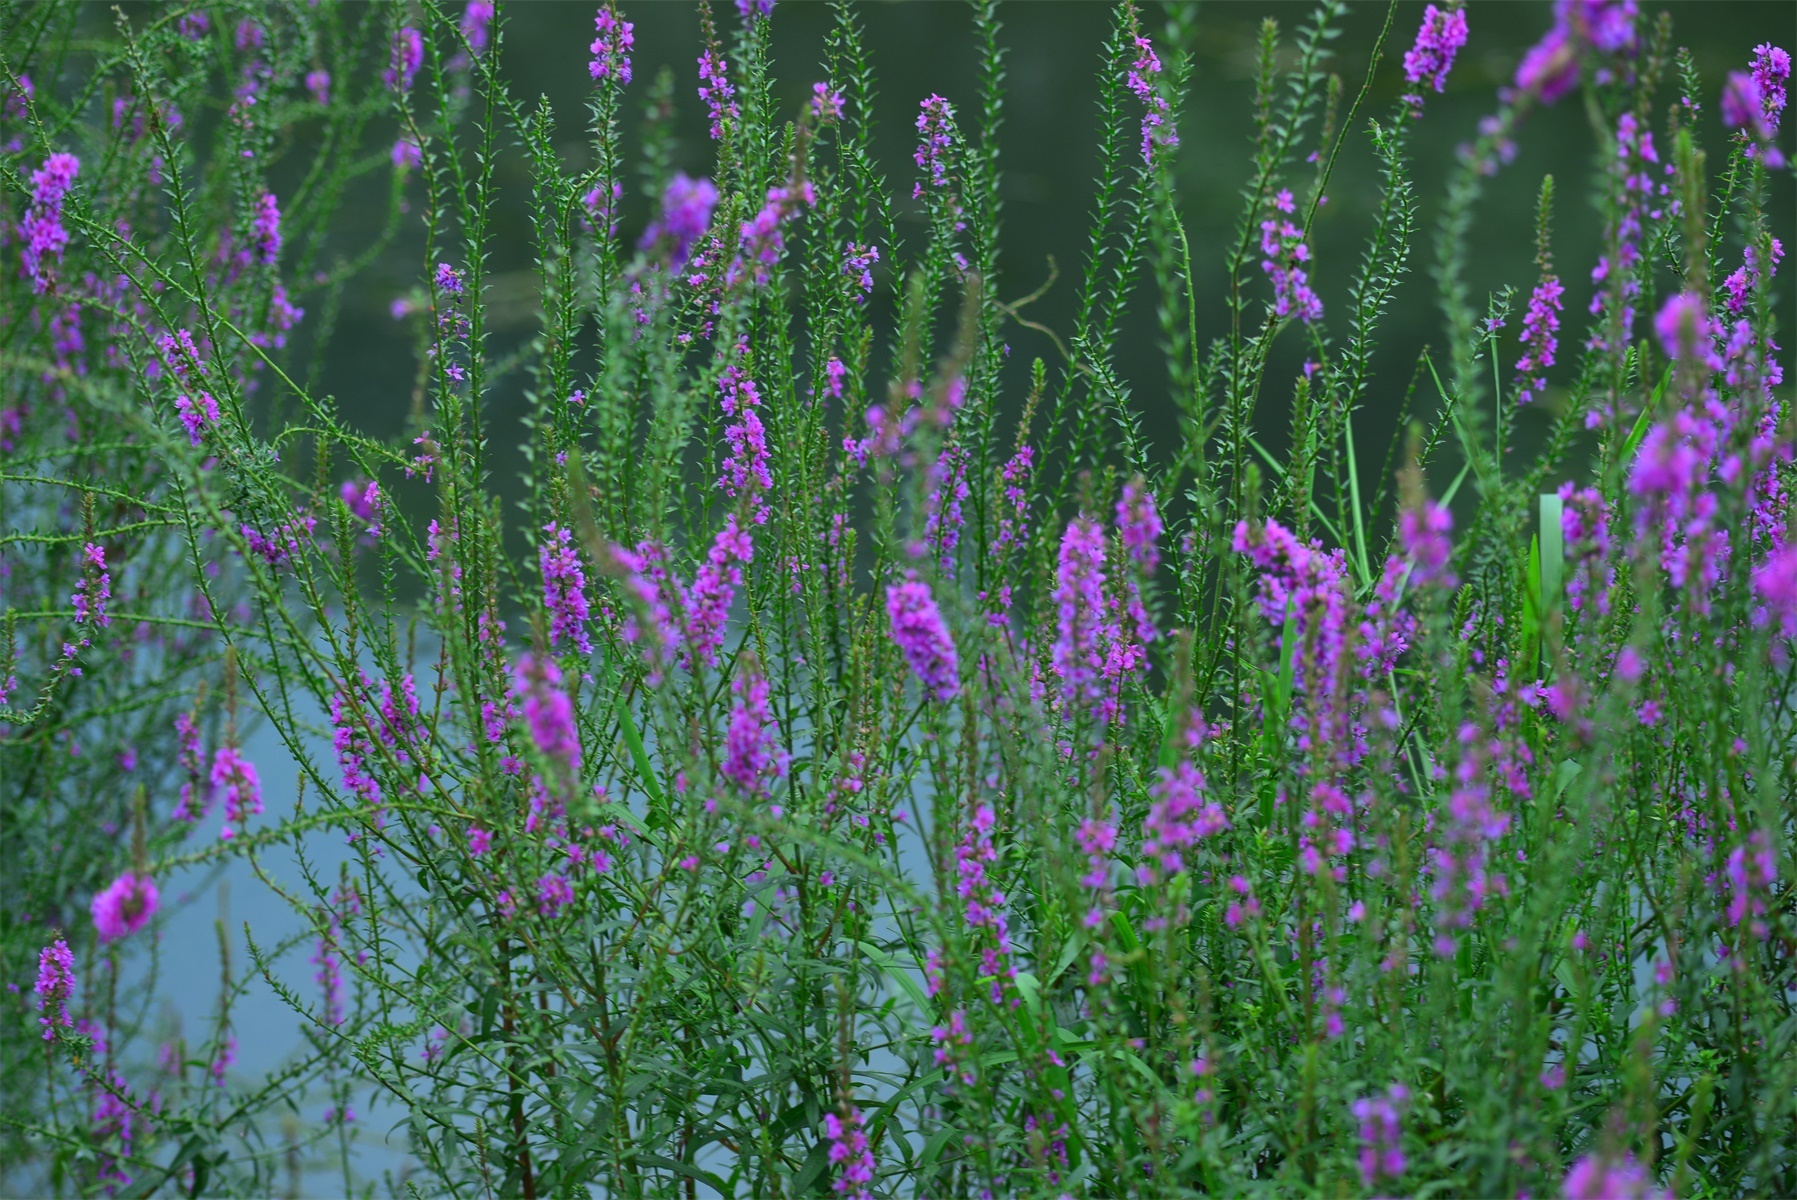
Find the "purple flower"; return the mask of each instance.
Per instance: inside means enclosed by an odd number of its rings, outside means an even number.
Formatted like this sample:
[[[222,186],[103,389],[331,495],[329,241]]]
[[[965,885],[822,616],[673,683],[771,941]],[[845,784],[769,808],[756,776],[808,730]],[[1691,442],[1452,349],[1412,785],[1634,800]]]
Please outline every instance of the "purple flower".
[[[135,932],[147,923],[159,908],[159,893],[153,878],[128,871],[120,875],[113,883],[92,898],[90,909],[101,943],[109,942]]]
[[[333,697],[330,710],[333,727],[333,744],[345,784],[370,810],[377,829],[384,824],[384,793],[371,771],[376,751],[367,719],[359,715],[348,691],[340,689]],[[403,677],[397,696],[390,682],[383,681],[378,708],[380,722],[373,731],[402,767],[412,760],[406,747],[420,736],[418,725],[419,708],[413,675]],[[364,674],[361,681],[363,689],[372,689],[372,681]]]
[[[378,538],[382,532],[380,522],[384,501],[377,482],[370,480],[346,480],[339,488],[339,498],[358,522],[365,525],[365,535],[370,538]]]
[[[551,522],[543,528],[548,537],[539,547],[539,563],[543,586],[544,605],[550,616],[550,645],[555,646],[566,638],[581,655],[592,653],[592,645],[585,627],[591,613],[585,591],[586,579],[569,530]]]
[[[698,59],[699,86],[697,90],[700,99],[706,103],[710,121],[709,132],[713,140],[721,140],[726,122],[738,119],[740,115],[739,107],[734,100],[735,90],[728,80],[726,64],[722,55],[708,48]]]
[[[402,92],[410,91],[423,61],[423,44],[419,30],[409,27],[403,27],[394,34],[390,51],[390,65],[383,73],[383,81],[390,88],[396,87]]]
[[[1124,483],[1116,507],[1116,521],[1126,552],[1145,575],[1152,576],[1158,567],[1159,557],[1158,541],[1164,531],[1153,494],[1140,479],[1136,478]]]
[[[163,334],[155,343],[169,372],[182,381],[191,381],[208,373],[199,359],[199,350],[194,347],[194,336],[183,329],[177,329],[171,334]],[[181,420],[181,428],[187,429],[187,440],[196,447],[207,430],[219,423],[219,406],[210,393],[197,391],[192,395],[175,395],[174,410]]]
[[[1294,693],[1305,701],[1293,704],[1290,722],[1304,751],[1326,751],[1340,765],[1351,765],[1364,751],[1364,736],[1354,723],[1354,708],[1344,686],[1355,665],[1348,658],[1357,654],[1363,674],[1377,674],[1402,648],[1402,628],[1380,632],[1403,565],[1394,558],[1365,613],[1367,620],[1352,652],[1348,646],[1350,588],[1343,551],[1324,552],[1316,543],[1307,543],[1273,520],[1256,528],[1243,521],[1234,529],[1233,550],[1248,556],[1260,571],[1259,601],[1264,620],[1278,631],[1291,619],[1296,643],[1292,657]]]
[[[216,750],[210,773],[212,787],[224,789],[225,826],[220,835],[222,840],[229,840],[245,828],[248,817],[263,812],[263,805],[259,777],[253,765],[245,759],[235,747],[227,745]]]
[[[605,236],[615,237],[618,229],[617,206],[622,197],[622,183],[615,181],[610,185],[610,202],[606,198],[606,191],[600,186],[595,186],[582,197],[582,203],[586,213],[585,221],[588,228],[597,230],[603,228],[606,232]]]
[[[758,19],[770,17],[775,5],[775,0],[735,0],[739,15],[745,24],[751,24]]]
[[[403,170],[419,166],[422,161],[422,151],[420,146],[408,136],[403,136],[394,143],[389,156],[394,167]]]
[[[813,95],[809,105],[814,116],[821,124],[830,124],[840,120],[844,109],[845,99],[842,93],[832,89],[827,82],[818,82],[813,85]]]
[[[862,1115],[856,1107],[845,1103],[846,1121],[833,1112],[823,1117],[824,1131],[830,1143],[828,1157],[837,1174],[831,1189],[850,1200],[872,1200],[867,1186],[873,1179],[875,1162],[863,1125]]]
[[[1179,143],[1176,131],[1172,128],[1169,102],[1156,89],[1154,81],[1162,72],[1163,68],[1148,38],[1137,33],[1133,38],[1137,54],[1126,76],[1126,86],[1147,107],[1141,125],[1141,153],[1145,164],[1153,166],[1155,149],[1176,147]]]
[[[1369,1097],[1355,1100],[1350,1108],[1360,1127],[1359,1166],[1365,1188],[1372,1188],[1379,1179],[1397,1179],[1405,1173],[1407,1164],[1401,1145],[1400,1117],[1410,1098],[1407,1087],[1394,1083],[1383,1097]]]
[[[785,248],[783,227],[786,221],[799,214],[802,206],[815,205],[815,191],[808,179],[797,187],[779,186],[768,190],[765,204],[755,217],[740,225],[740,246],[726,274],[726,282],[733,286],[749,275],[751,262],[754,282],[758,286],[764,286],[770,281],[772,269],[778,265]]]
[[[1029,497],[1026,484],[1033,464],[1033,447],[1023,444],[1001,468],[1004,504],[1001,508],[997,535],[994,541],[994,550],[1000,550],[1020,544],[1027,538]]]
[[[1419,587],[1437,582],[1448,588],[1455,586],[1454,575],[1446,569],[1452,552],[1449,537],[1452,527],[1452,519],[1448,510],[1433,499],[1418,497],[1419,503],[1405,505],[1399,515],[1399,539],[1406,555],[1413,564],[1411,578]]]
[[[200,820],[210,806],[211,790],[204,778],[203,755],[199,730],[192,714],[184,712],[177,714],[174,722],[178,738],[177,763],[188,776],[188,781],[180,787],[178,802],[172,814],[174,819],[192,822]]]
[[[1518,396],[1518,404],[1526,404],[1544,392],[1546,387],[1545,369],[1555,365],[1564,288],[1556,276],[1547,275],[1534,287],[1522,324],[1521,336],[1524,352],[1517,362],[1516,371],[1521,387]]]
[[[741,565],[753,562],[754,543],[749,533],[739,529],[735,513],[730,513],[718,533],[685,598],[686,646],[682,656],[682,665],[690,668],[696,663],[715,664],[717,650],[722,643],[725,623],[737,587],[742,583]]]
[[[56,1027],[74,1028],[68,1009],[76,984],[72,952],[64,939],[58,937],[53,944],[40,950],[38,973],[34,990],[39,997],[40,1021],[45,1042],[54,1040]]]
[[[1753,589],[1765,603],[1770,616],[1776,619],[1780,630],[1785,637],[1797,637],[1797,545],[1788,545],[1771,554],[1763,565],[1753,571],[1752,580]]]
[[[321,69],[316,69],[307,73],[304,80],[305,85],[314,102],[322,106],[329,104],[329,92],[331,81],[329,73]]]
[[[943,621],[928,584],[917,579],[914,573],[908,573],[906,580],[887,588],[887,608],[892,639],[930,697],[941,702],[952,700],[959,690],[958,662],[955,644]]]
[[[632,71],[630,52],[634,45],[634,24],[620,19],[612,7],[599,9],[595,17],[595,27],[598,35],[588,48],[593,57],[589,64],[589,73],[594,82],[613,78],[620,86],[631,83]]]
[[[1204,775],[1190,762],[1181,760],[1173,768],[1159,767],[1157,780],[1149,789],[1151,804],[1143,823],[1143,855],[1154,860],[1162,872],[1171,875],[1188,869],[1187,856],[1202,840],[1228,828],[1230,824],[1220,804],[1206,794]]]
[[[1542,104],[1553,104],[1579,81],[1581,59],[1587,46],[1609,55],[1635,50],[1635,22],[1638,15],[1638,0],[1556,0],[1554,28],[1522,58],[1514,80],[1518,90],[1535,93]]]
[[[1723,287],[1727,294],[1726,305],[1730,315],[1738,317],[1745,311],[1750,294],[1759,288],[1763,279],[1760,247],[1749,245],[1744,248],[1742,266],[1738,267],[1725,279]],[[1778,238],[1771,238],[1769,257],[1774,269],[1785,253],[1782,243]]]
[[[770,460],[764,427],[757,412],[761,398],[755,384],[739,367],[731,365],[720,378],[721,406],[726,416],[735,418],[725,429],[728,452],[718,484],[731,498],[748,497],[752,504],[752,518],[755,524],[766,524],[768,512],[764,497],[773,484],[768,464]]]
[[[950,184],[949,157],[956,138],[952,106],[943,96],[932,94],[919,103],[921,111],[915,123],[920,136],[920,142],[914,153],[914,162],[924,173],[926,182],[933,189],[945,188]],[[914,186],[914,199],[923,197],[925,184],[921,182]]]
[[[733,701],[726,732],[726,754],[720,772],[746,794],[765,795],[764,778],[768,775],[783,776],[785,772],[784,756],[777,744],[778,728],[769,717],[769,685],[752,656],[745,654],[739,661],[739,670],[731,685]]]
[[[582,753],[572,701],[563,683],[563,674],[553,661],[545,656],[524,654],[515,671],[515,686],[523,698],[522,709],[533,743],[544,756],[564,766],[571,775],[578,775],[581,767]]]
[[[1090,894],[1086,899],[1090,906],[1082,919],[1086,928],[1097,929],[1103,924],[1105,912],[1114,898],[1110,881],[1110,858],[1116,846],[1117,830],[1112,822],[1088,817],[1082,821],[1075,834],[1076,845],[1087,860],[1087,872],[1078,881]],[[1088,986],[1096,988],[1105,981],[1105,961],[1101,952],[1090,960],[1091,972],[1088,977]]]
[[[1519,91],[1536,93],[1543,104],[1552,105],[1577,83],[1579,76],[1579,62],[1577,45],[1562,26],[1557,25],[1527,52],[1519,64],[1514,83]]]
[[[33,279],[33,291],[40,293],[48,291],[54,276],[42,266],[48,256],[61,263],[69,235],[61,220],[62,204],[79,170],[79,161],[73,154],[57,153],[49,156],[42,167],[32,173],[33,198],[17,230],[23,244],[21,251],[26,273]]]
[[[1443,958],[1451,957],[1458,945],[1453,930],[1468,929],[1490,893],[1504,891],[1504,879],[1488,872],[1489,844],[1508,830],[1509,816],[1493,809],[1487,777],[1488,748],[1477,725],[1469,722],[1462,725],[1457,738],[1463,750],[1453,776],[1454,784],[1443,809],[1437,812],[1428,858],[1433,879],[1429,894],[1437,902],[1435,951]]]
[[[92,623],[106,628],[111,622],[106,610],[111,596],[111,579],[106,565],[103,547],[87,542],[83,549],[84,575],[77,583],[70,601],[77,624]]]
[[[1750,836],[1746,844],[1734,847],[1726,861],[1725,874],[1731,892],[1726,914],[1730,925],[1738,929],[1746,924],[1750,933],[1758,939],[1765,939],[1769,931],[1764,919],[1767,912],[1767,899],[1777,878],[1775,857],[1763,832],[1756,830]]]
[[[539,914],[546,918],[552,918],[558,915],[562,908],[572,903],[574,896],[572,887],[567,878],[559,874],[551,873],[538,878],[538,898]]]
[[[1101,699],[1100,673],[1102,669],[1100,642],[1104,624],[1104,532],[1101,524],[1083,516],[1068,524],[1060,546],[1054,598],[1057,608],[1057,636],[1052,651],[1052,671],[1060,681],[1064,697],[1071,703],[1078,700],[1093,702]]]
[[[1751,72],[1731,72],[1721,94],[1721,113],[1726,126],[1747,133],[1756,144],[1748,149],[1748,155],[1762,157],[1766,166],[1774,170],[1784,167],[1783,153],[1772,143],[1777,133],[1780,116],[1786,104],[1790,64],[1789,53],[1764,42],[1756,50]]]
[[[33,192],[32,205],[50,209],[59,209],[79,170],[79,161],[74,155],[66,153],[56,153],[49,156],[42,167],[32,173]]]
[[[628,644],[643,643],[643,656],[651,668],[650,683],[659,682],[661,668],[672,660],[673,649],[680,643],[680,632],[668,603],[666,589],[676,586],[666,570],[660,548],[645,541],[635,553],[617,545],[611,547],[612,560],[623,575],[622,586],[631,603],[619,633]]]
[[[1720,102],[1722,118],[1727,127],[1747,131],[1762,142],[1772,135],[1767,123],[1764,102],[1759,84],[1755,76],[1746,72],[1735,71],[1730,73],[1723,89]]]
[[[90,1137],[96,1145],[97,1177],[107,1194],[113,1194],[118,1187],[130,1184],[133,1178],[122,1169],[122,1164],[132,1156],[139,1108],[129,1097],[125,1080],[116,1067],[107,1067],[102,1078],[97,1072],[87,1077],[95,1097]]]
[[[1669,298],[1655,318],[1655,331],[1663,351],[1670,359],[1707,362],[1715,359],[1713,343],[1714,327],[1702,297],[1692,292],[1681,292]],[[1712,369],[1721,369],[1717,361]]]
[[[1592,348],[1619,354],[1633,336],[1635,305],[1642,287],[1641,270],[1644,220],[1658,219],[1665,210],[1659,205],[1669,189],[1664,182],[1656,183],[1651,168],[1660,162],[1650,130],[1644,129],[1634,113],[1626,112],[1618,119],[1615,154],[1609,166],[1622,197],[1606,224],[1606,238],[1615,244],[1614,256],[1602,255],[1590,275],[1596,287],[1588,311],[1608,319],[1593,323],[1596,331],[1588,344]]]
[[[1564,1200],[1671,1200],[1671,1192],[1654,1187],[1651,1173],[1630,1154],[1624,1152],[1618,1159],[1602,1155],[1585,1157],[1574,1164],[1563,1182]]]
[[[484,52],[489,42],[490,26],[495,10],[492,0],[468,0],[461,21],[461,30],[473,53],[477,56]]]
[[[976,1079],[973,1063],[969,1062],[972,1039],[971,1033],[966,1027],[966,1014],[964,1009],[955,1009],[950,1013],[948,1023],[933,1027],[929,1036],[934,1044],[933,1057],[935,1064],[963,1083],[971,1085]]]
[[[228,1034],[219,1041],[216,1055],[208,1069],[216,1085],[222,1088],[225,1084],[226,1073],[235,1061],[237,1045],[237,1040],[234,1034]]]
[[[261,557],[270,567],[278,569],[291,564],[302,552],[302,539],[309,539],[316,525],[316,517],[300,513],[294,519],[279,524],[268,534],[249,524],[241,524],[239,530],[250,552]]]
[[[992,807],[982,801],[976,808],[955,851],[956,895],[964,902],[963,919],[981,953],[976,974],[982,978],[992,978],[991,995],[995,1003],[1002,1001],[1005,989],[1015,977],[1015,967],[1007,962],[1011,947],[1005,911],[1007,900],[993,868],[999,857],[991,835],[997,820]],[[937,1062],[943,1062],[939,1050]]]
[[[850,243],[845,247],[842,274],[856,281],[862,294],[855,297],[857,304],[864,304],[874,285],[871,267],[880,260],[878,246]]]
[[[1309,285],[1306,264],[1311,260],[1311,252],[1299,227],[1284,216],[1271,216],[1261,222],[1262,270],[1268,275],[1274,286],[1274,314],[1281,318],[1296,316],[1307,324],[1322,318],[1323,303]],[[1274,198],[1273,205],[1282,215],[1295,212],[1295,202],[1290,190],[1282,190]]]
[[[832,357],[825,364],[826,386],[826,393],[829,397],[840,400],[843,395],[843,388],[848,369],[844,363],[838,358]]]
[[[1785,49],[1767,43],[1756,46],[1752,68],[1753,78],[1758,88],[1763,106],[1763,111],[1772,132],[1776,132],[1781,114],[1787,103],[1787,91],[1791,70],[1791,56]]]
[[[1456,8],[1449,12],[1443,12],[1432,3],[1426,9],[1412,49],[1405,54],[1404,68],[1407,81],[1413,86],[1428,82],[1438,94],[1444,91],[1446,79],[1459,49],[1466,44],[1468,36],[1467,16],[1464,9]],[[1414,107],[1421,107],[1421,96],[1413,94],[1405,98]]]
[[[1635,23],[1639,17],[1638,0],[1556,0],[1557,19],[1563,22],[1580,37],[1602,53],[1611,54],[1633,52],[1636,45]]]
[[[252,223],[250,242],[258,260],[265,265],[273,265],[277,260],[282,244],[282,236],[280,226],[282,216],[275,194],[265,192],[258,201]]]
[[[665,243],[669,270],[677,273],[688,261],[693,246],[708,230],[718,197],[717,189],[710,179],[702,177],[696,180],[678,171],[669,181],[663,192],[660,213],[646,228],[639,242],[639,249],[648,250],[660,243]]]
[[[965,521],[964,505],[970,493],[967,465],[967,452],[963,447],[952,444],[943,448],[928,474],[931,489],[926,499],[926,517],[923,544],[915,551],[921,554],[925,547],[933,547],[946,574],[952,578],[954,573],[955,555]]]
[[[177,23],[177,31],[184,38],[190,41],[198,41],[209,32],[210,24],[207,14],[202,11],[195,11],[182,14]]]

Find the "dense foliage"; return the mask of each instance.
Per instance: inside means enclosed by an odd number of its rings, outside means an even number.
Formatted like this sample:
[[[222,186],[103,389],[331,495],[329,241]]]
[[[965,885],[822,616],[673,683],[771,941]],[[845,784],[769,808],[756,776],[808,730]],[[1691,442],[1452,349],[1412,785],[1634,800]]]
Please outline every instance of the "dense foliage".
[[[498,69],[507,14],[492,3],[342,6],[326,2],[110,12],[52,3],[0,9],[1,886],[0,1175],[9,1191],[201,1195],[374,1188],[423,1195],[1705,1195],[1797,1194],[1793,418],[1773,322],[1788,54],[1749,46],[1720,87],[1635,0],[1564,0],[1462,152],[1425,229],[1406,148],[1479,23],[1457,4],[1386,22],[1363,82],[1329,73],[1340,0],[1262,27],[1249,185],[1227,261],[1229,324],[1201,343],[1188,239],[1170,177],[1199,15],[1120,6],[1101,56],[1101,172],[1073,326],[1045,330],[999,284],[1005,33],[991,0],[977,4],[978,104],[921,100],[913,174],[889,181],[869,148],[875,81],[857,12],[842,5],[808,106],[774,103],[771,0],[704,14],[699,76],[717,163],[708,179],[673,171],[670,78],[636,78],[632,22],[610,4],[596,13],[584,153]],[[1567,312],[1551,226],[1567,185],[1542,179],[1536,247],[1515,247],[1512,287],[1482,298],[1466,282],[1483,189],[1535,127],[1583,106],[1600,138],[1592,187],[1605,232],[1589,313]],[[423,230],[416,289],[393,312],[415,338],[417,379],[404,436],[385,440],[318,384],[345,294],[402,230]],[[291,938],[221,921],[221,999],[178,1033],[155,1009],[159,933],[180,909],[172,880],[245,863],[304,923]],[[500,354],[491,333],[496,196],[528,186],[538,306],[532,337]],[[1381,191],[1357,262],[1318,262],[1311,229],[1346,145],[1372,148]],[[1380,322],[1400,286],[1439,297],[1439,350],[1375,377]],[[300,1033],[277,1071],[233,1070],[246,995],[278,994]],[[1115,361],[1120,315],[1140,303],[1158,314],[1165,363]],[[377,1185],[355,1148],[375,1102],[406,1159]],[[1158,370],[1180,414],[1173,445],[1150,439],[1135,395]],[[1356,415],[1404,406],[1385,462],[1356,458]],[[1029,327],[1056,347],[1017,388],[1006,331]],[[263,777],[298,766],[294,811],[263,811]],[[623,195],[640,180],[658,206],[646,229],[620,229]],[[495,475],[493,439],[524,442],[523,479]],[[244,742],[260,720],[293,760],[255,762]],[[524,381],[521,423],[490,408],[500,380]],[[623,151],[639,95],[649,97],[640,168]],[[1303,347],[1296,379],[1270,379],[1276,340]],[[1546,438],[1518,444],[1524,406],[1551,411]],[[341,871],[316,866],[320,840],[349,844]]]

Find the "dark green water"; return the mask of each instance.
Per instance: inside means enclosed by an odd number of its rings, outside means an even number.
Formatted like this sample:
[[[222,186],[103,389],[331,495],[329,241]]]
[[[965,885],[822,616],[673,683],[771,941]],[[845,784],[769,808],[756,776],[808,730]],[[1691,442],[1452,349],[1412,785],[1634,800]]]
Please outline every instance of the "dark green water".
[[[1096,73],[1111,11],[1102,3],[1015,3],[1003,9],[1009,85],[1002,144],[1004,218],[1000,294],[1015,299],[1044,281],[1050,254],[1061,265],[1061,281],[1031,311],[1036,320],[1065,331],[1071,320],[1096,174]],[[1471,138],[1522,54],[1552,23],[1549,3],[1471,3],[1471,37],[1442,96],[1433,96],[1412,140],[1421,222],[1411,271],[1383,327],[1368,411],[1357,425],[1364,456],[1377,463],[1397,418],[1397,406],[1419,351],[1441,337],[1428,265],[1430,240],[1456,145]],[[1177,124],[1180,207],[1194,256],[1200,345],[1223,330],[1223,260],[1249,167],[1255,33],[1266,15],[1294,29],[1310,12],[1300,3],[1225,3],[1200,6],[1194,79]],[[1512,329],[1533,284],[1533,203],[1544,173],[1557,176],[1554,255],[1568,292],[1557,385],[1570,378],[1601,241],[1589,183],[1600,141],[1576,93],[1527,119],[1516,157],[1489,186],[1478,210],[1470,279],[1475,297],[1508,284],[1520,290]],[[860,9],[878,80],[876,152],[896,196],[909,197],[917,102],[937,91],[971,115],[976,97],[976,53],[968,6],[943,2],[871,4]],[[422,236],[412,228],[351,296],[321,383],[372,433],[398,434],[410,401],[415,360],[387,305],[423,278]],[[502,62],[522,100],[543,94],[554,108],[569,162],[583,163],[593,6],[582,2],[510,5]],[[1704,77],[1704,133],[1714,166],[1725,156],[1716,98],[1728,70],[1745,68],[1755,43],[1797,41],[1797,7],[1785,2],[1702,1],[1643,6],[1643,29],[1663,7],[1673,17],[1675,41],[1691,47]],[[700,33],[696,8],[671,4],[630,4],[624,14],[636,23],[635,81],[629,99],[632,147],[650,81],[665,63],[675,74],[680,139],[675,164],[692,175],[711,174],[712,150],[695,90]],[[1337,323],[1378,195],[1365,136],[1348,142],[1315,231],[1315,283]],[[519,157],[506,158],[491,266],[497,296],[492,349],[500,353],[531,335],[528,181]],[[823,4],[782,0],[773,17],[774,58],[784,110],[796,114],[817,78],[832,11]],[[1165,441],[1175,431],[1146,287],[1116,340],[1116,360],[1146,415],[1149,434]],[[1420,18],[1422,4],[1401,3],[1366,112],[1384,118],[1404,87],[1400,61]],[[1365,72],[1385,6],[1355,5],[1331,65],[1352,93]],[[522,385],[513,378],[491,395],[496,471],[501,481],[515,472]],[[1264,409],[1272,440],[1302,357],[1300,338],[1288,332],[1274,355]],[[1056,358],[1048,338],[1014,326],[1008,331],[1017,390],[1031,357]],[[1789,172],[1773,188],[1774,231],[1797,232]],[[633,240],[648,216],[648,201],[631,186],[622,235]],[[1541,407],[1523,414],[1516,436],[1525,445],[1547,419]],[[1780,328],[1790,329],[1797,307],[1787,286],[1780,300]],[[721,27],[735,27],[735,7],[725,0],[717,12]],[[379,226],[378,202],[349,225]],[[1144,27],[1157,36],[1164,16],[1150,6]]]

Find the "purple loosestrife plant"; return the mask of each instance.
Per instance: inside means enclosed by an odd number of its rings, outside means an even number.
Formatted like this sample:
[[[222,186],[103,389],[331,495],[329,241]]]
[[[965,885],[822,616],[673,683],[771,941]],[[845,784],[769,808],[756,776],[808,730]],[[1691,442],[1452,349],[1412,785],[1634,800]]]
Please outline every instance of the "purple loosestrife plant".
[[[873,1193],[868,1189],[874,1180],[875,1163],[860,1111],[852,1105],[845,1105],[844,1115],[826,1114],[823,1119],[824,1131],[830,1143],[829,1158],[835,1176],[831,1189],[849,1200],[871,1200]]]
[[[34,986],[41,1015],[38,1019],[44,1041],[53,1041],[59,1029],[72,1029],[74,1024],[68,1009],[76,987],[75,965],[72,952],[64,939],[58,938],[53,944],[42,949],[39,956],[37,977]]]
[[[1720,18],[1680,31],[1627,0],[1564,0],[1539,10],[1546,37],[1514,63],[1452,2],[1361,39],[1339,0],[1276,12],[1257,34],[1241,207],[1227,232],[1212,217],[1216,172],[1177,169],[1221,119],[1201,53],[1226,33],[1207,10],[1115,8],[1088,64],[1096,142],[1055,148],[1097,171],[1076,282],[1042,294],[1013,145],[1038,15],[975,3],[971,85],[947,52],[890,74],[887,13],[847,4],[781,19],[751,0],[664,47],[625,10],[422,5],[394,12],[320,3],[128,19],[52,4],[0,23],[0,505],[0,847],[15,1020],[0,1023],[0,1191],[257,1195],[373,1187],[365,1130],[385,1119],[396,1170],[430,1195],[1734,1195],[1797,1191],[1792,804],[1797,612],[1792,401],[1785,379],[1788,53]],[[188,920],[219,929],[218,997],[150,1034]],[[1597,219],[1548,235],[1553,196],[1588,192]],[[1490,210],[1541,188],[1533,243]],[[1482,120],[1433,99],[1448,83],[1492,92]],[[587,100],[574,114],[532,100],[554,82]],[[214,913],[214,875],[257,903]],[[807,26],[822,26],[822,62],[794,63]],[[578,54],[519,43],[537,26]]]
[[[1178,136],[1171,123],[1171,110],[1168,101],[1156,90],[1156,78],[1162,74],[1163,67],[1149,39],[1138,33],[1132,39],[1137,54],[1126,77],[1126,86],[1142,103],[1146,110],[1142,119],[1140,151],[1145,164],[1153,167],[1157,150],[1170,149],[1178,145]]]
[[[930,698],[940,702],[952,701],[959,689],[959,671],[956,649],[928,584],[909,573],[903,581],[888,587],[886,604],[892,640]]]
[[[1466,45],[1469,33],[1466,11],[1453,3],[1445,12],[1432,3],[1426,8],[1413,45],[1404,57],[1403,64],[1406,81],[1414,87],[1426,83],[1438,94],[1444,91],[1448,74],[1460,49]],[[1423,101],[1421,94],[1414,91],[1403,98],[1414,112],[1420,112]]]
[[[593,20],[597,36],[588,48],[592,58],[589,64],[589,74],[594,82],[614,81],[619,85],[629,85],[632,77],[631,52],[635,44],[634,24],[620,19],[615,8],[607,7],[599,10]]]
[[[46,158],[43,166],[31,173],[32,188],[29,205],[16,231],[22,245],[23,271],[32,280],[33,290],[40,293],[50,290],[55,279],[54,269],[45,263],[48,258],[60,264],[70,236],[62,220],[63,203],[80,168],[79,160],[71,153],[55,153]]]

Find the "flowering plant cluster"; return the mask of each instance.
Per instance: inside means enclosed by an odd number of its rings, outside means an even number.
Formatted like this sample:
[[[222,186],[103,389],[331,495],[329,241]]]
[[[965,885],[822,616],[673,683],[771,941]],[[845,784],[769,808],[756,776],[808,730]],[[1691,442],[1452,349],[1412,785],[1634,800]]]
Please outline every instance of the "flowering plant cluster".
[[[907,97],[899,178],[873,156],[874,59],[856,9],[834,9],[823,62],[787,112],[771,73],[782,14],[771,0],[702,7],[691,63],[709,170],[675,170],[672,74],[636,71],[637,25],[611,0],[581,21],[587,120],[578,150],[503,68],[510,12],[489,0],[363,6],[172,6],[116,16],[53,3],[0,14],[0,966],[0,1189],[129,1196],[365,1190],[392,1153],[391,1190],[450,1196],[1732,1195],[1797,1193],[1797,593],[1796,420],[1776,328],[1789,209],[1788,52],[1768,42],[1715,81],[1633,0],[1560,0],[1459,151],[1429,239],[1410,158],[1480,38],[1478,10],[1429,3],[1412,35],[1387,18],[1358,85],[1329,73],[1346,5],[1322,0],[1289,32],[1261,26],[1246,204],[1223,260],[1227,318],[1208,345],[1177,181],[1199,18],[1119,4],[1099,54],[1099,181],[1073,325],[1056,331],[1019,315],[1000,260],[1005,31],[994,0],[974,4],[978,93]],[[1554,250],[1552,178],[1510,280],[1478,306],[1468,281],[1481,199],[1535,126],[1567,119],[1577,90],[1596,131],[1601,245]],[[413,255],[413,284],[391,307],[412,340],[416,385],[398,434],[323,388],[345,299],[389,248]],[[220,997],[212,1011],[158,1015],[159,968],[215,874],[272,899],[291,925],[217,922]],[[1431,295],[1442,321],[1382,468],[1356,457],[1355,418],[1391,402],[1380,324],[1400,288]],[[532,336],[504,341],[495,213],[510,189],[527,193]],[[1378,172],[1362,252],[1337,262],[1317,228],[1342,154],[1370,154]],[[1150,290],[1166,361],[1120,358],[1118,321]],[[1158,376],[1171,387],[1171,440],[1130,394]],[[641,169],[626,158],[627,108],[648,93]],[[1290,415],[1261,402],[1290,357]],[[272,1053],[271,1009],[296,1031]]]

